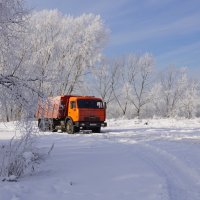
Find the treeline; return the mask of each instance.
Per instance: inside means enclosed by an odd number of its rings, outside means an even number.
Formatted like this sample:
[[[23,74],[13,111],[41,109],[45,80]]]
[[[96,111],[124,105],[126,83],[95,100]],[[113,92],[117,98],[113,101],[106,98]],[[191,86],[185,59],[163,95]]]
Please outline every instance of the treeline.
[[[108,117],[147,118],[156,117],[175,117],[177,116],[190,118],[200,116],[200,111],[199,100],[200,96],[199,83],[189,78],[185,68],[168,67],[165,71],[159,72],[155,69],[154,58],[151,54],[147,53],[143,55],[132,54],[116,58],[111,60],[102,56],[102,50],[105,46],[108,39],[108,31],[100,17],[92,14],[84,14],[78,17],[67,16],[62,14],[56,10],[45,10],[38,12],[29,13],[22,5],[22,1],[16,0],[3,0],[0,4],[0,43],[1,47],[0,52],[0,91],[1,121],[19,120],[25,113],[29,116],[33,116],[37,105],[38,97],[54,96],[68,94],[91,95],[99,96],[107,102],[108,108]]]
[[[143,55],[136,55],[134,54],[125,56],[109,61],[104,61],[95,69],[95,73],[92,74],[93,81],[90,82],[90,88],[93,88],[95,94],[102,97],[108,103],[108,116],[112,118],[120,117],[135,118],[147,118],[160,117],[164,118],[175,117],[180,117],[191,118],[200,116],[200,86],[198,81],[193,79],[188,76],[188,69],[184,67],[180,68],[173,66],[168,67],[161,72],[155,69],[153,56],[147,53]]]

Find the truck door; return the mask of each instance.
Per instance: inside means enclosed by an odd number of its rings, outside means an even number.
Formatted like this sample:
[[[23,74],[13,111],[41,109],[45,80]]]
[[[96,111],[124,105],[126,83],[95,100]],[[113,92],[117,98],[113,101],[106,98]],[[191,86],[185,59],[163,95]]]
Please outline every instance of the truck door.
[[[73,121],[74,122],[78,121],[78,111],[76,101],[73,100],[69,102],[69,117],[71,117]]]

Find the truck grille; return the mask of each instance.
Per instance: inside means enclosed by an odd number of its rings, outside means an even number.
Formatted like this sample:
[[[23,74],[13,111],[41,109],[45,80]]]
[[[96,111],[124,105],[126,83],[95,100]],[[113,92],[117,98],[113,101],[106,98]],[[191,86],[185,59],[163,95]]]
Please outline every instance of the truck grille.
[[[92,122],[96,122],[100,121],[100,118],[99,117],[91,116],[90,117],[86,117],[85,116],[84,121]]]

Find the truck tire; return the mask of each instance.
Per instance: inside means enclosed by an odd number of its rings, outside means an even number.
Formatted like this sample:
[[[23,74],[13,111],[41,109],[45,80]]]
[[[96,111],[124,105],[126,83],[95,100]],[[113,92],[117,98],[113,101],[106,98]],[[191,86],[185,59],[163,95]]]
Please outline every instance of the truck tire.
[[[57,132],[57,130],[55,126],[54,120],[52,119],[50,119],[49,122],[49,130],[53,132]]]
[[[39,131],[45,132],[47,129],[45,119],[39,119],[38,121],[38,125]]]
[[[66,124],[66,130],[68,134],[74,134],[75,133],[74,128],[73,122],[70,120],[68,120]]]

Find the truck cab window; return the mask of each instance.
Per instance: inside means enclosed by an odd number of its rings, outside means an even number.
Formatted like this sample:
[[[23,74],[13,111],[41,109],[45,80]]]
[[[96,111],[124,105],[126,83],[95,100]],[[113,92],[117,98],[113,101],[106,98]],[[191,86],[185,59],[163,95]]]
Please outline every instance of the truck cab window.
[[[75,101],[71,101],[70,103],[70,107],[71,109],[76,108],[76,102]]]
[[[103,104],[102,101],[98,100],[84,99],[79,99],[78,102],[78,108],[87,108],[98,109],[103,108]]]

